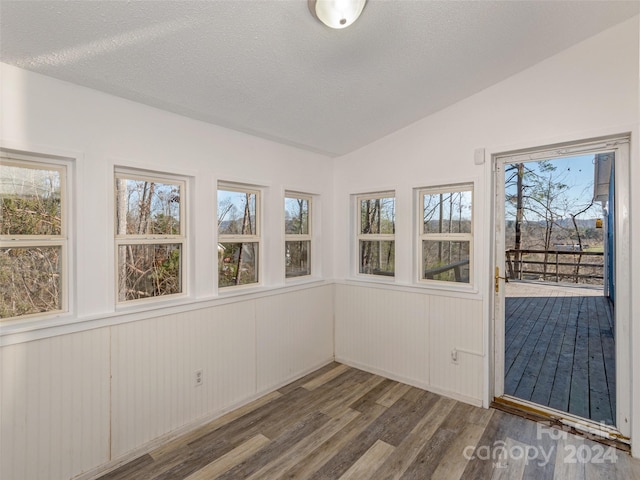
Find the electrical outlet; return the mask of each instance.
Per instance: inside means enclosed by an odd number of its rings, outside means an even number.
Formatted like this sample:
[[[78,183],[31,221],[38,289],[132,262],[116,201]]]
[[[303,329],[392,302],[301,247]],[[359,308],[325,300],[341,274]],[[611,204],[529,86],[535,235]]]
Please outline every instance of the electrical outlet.
[[[458,352],[454,347],[451,352],[451,361],[453,364],[457,364],[458,362]]]
[[[194,386],[199,386],[203,384],[203,370],[201,369],[199,369],[194,372]]]

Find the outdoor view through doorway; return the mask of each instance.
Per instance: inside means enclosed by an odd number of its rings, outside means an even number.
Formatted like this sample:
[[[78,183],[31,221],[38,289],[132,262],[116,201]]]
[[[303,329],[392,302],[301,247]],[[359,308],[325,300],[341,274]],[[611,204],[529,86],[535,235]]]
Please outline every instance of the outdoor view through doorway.
[[[614,156],[611,152],[504,164],[504,245],[505,249],[504,332],[504,393],[512,397],[611,426],[616,425],[616,360],[614,312],[615,291],[614,256]]]

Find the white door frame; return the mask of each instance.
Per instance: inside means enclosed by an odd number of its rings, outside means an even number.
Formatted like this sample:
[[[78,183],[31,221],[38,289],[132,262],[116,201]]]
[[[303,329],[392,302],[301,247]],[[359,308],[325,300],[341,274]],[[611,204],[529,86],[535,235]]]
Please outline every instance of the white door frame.
[[[577,141],[561,144],[493,154],[491,159],[493,175],[493,243],[495,247],[491,272],[491,291],[494,292],[491,324],[492,330],[490,341],[493,347],[492,365],[493,399],[504,397],[504,374],[505,334],[504,301],[504,280],[499,278],[499,291],[495,294],[494,285],[495,268],[499,268],[499,277],[505,277],[505,217],[504,164],[575,156],[580,154],[614,152],[615,156],[614,164],[615,266],[616,283],[615,326],[616,366],[616,429],[624,440],[629,440],[631,429],[631,358],[630,311],[631,294],[630,233],[629,217],[630,203],[630,164],[629,135],[625,134],[589,140]],[[562,420],[576,427],[575,416],[568,414]],[[557,411],[540,405],[539,412],[557,415]],[[591,423],[594,428],[599,425],[581,418],[578,424]]]

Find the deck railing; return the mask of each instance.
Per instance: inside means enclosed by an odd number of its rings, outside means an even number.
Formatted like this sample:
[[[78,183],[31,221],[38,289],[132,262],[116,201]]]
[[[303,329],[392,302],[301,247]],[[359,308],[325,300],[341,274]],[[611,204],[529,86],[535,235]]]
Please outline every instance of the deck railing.
[[[523,279],[561,282],[566,281],[575,283],[602,284],[604,280],[604,252],[553,250],[519,249],[521,250],[509,249],[506,253],[506,266],[508,278],[521,280]]]
[[[455,262],[445,265],[428,270],[424,271],[424,279],[434,279],[436,275],[438,275],[453,270],[455,282],[468,282],[468,272],[469,258],[463,260]]]

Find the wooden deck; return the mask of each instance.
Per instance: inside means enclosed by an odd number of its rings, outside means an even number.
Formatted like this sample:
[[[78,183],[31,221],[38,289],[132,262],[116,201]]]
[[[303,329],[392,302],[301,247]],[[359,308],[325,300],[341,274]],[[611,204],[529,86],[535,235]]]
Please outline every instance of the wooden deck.
[[[505,320],[505,393],[509,395],[610,425],[615,425],[615,354],[613,313],[611,304],[602,294],[600,287],[521,282],[508,282],[506,291]]]
[[[532,421],[500,411],[472,406],[344,365],[333,363],[299,380],[134,459],[102,477],[101,480],[183,480],[242,479],[265,480],[289,479],[312,480],[371,480],[480,479],[536,480],[600,478],[625,480],[640,477],[640,462],[625,453],[581,437],[563,433]],[[571,453],[584,451],[587,455],[577,457]]]

